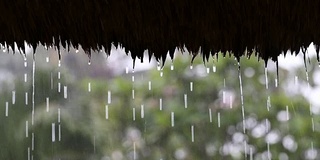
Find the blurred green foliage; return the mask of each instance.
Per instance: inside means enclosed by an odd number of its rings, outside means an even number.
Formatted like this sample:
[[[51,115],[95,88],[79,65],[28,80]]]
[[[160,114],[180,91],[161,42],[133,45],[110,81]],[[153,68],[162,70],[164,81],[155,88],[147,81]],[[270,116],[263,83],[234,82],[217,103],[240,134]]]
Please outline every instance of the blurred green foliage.
[[[309,103],[301,94],[287,95],[285,84],[291,78],[287,71],[279,68],[279,86],[275,87],[276,74],[274,70],[268,73],[269,89],[265,87],[264,63],[259,61],[254,57],[241,60],[240,69],[243,89],[244,121],[242,115],[238,63],[232,58],[219,58],[203,64],[200,57],[196,59],[190,69],[190,58],[183,56],[177,56],[174,60],[174,69],[171,70],[169,61],[161,70],[154,69],[119,75],[111,74],[107,77],[99,76],[100,71],[93,76],[86,71],[75,70],[80,67],[67,67],[71,63],[75,66],[79,66],[80,60],[75,61],[75,57],[67,59],[60,68],[51,64],[47,67],[42,67],[42,62],[38,62],[35,74],[35,114],[34,125],[32,125],[32,99],[31,70],[26,71],[29,75],[29,84],[23,82],[21,76],[13,81],[16,94],[16,104],[11,103],[12,89],[3,83],[0,95],[0,130],[0,159],[28,159],[28,148],[33,159],[100,159],[104,160],[113,159],[183,159],[187,160],[202,159],[262,159],[268,159],[268,149],[273,159],[307,159],[311,148],[318,153],[320,139],[319,124],[319,115],[310,115]],[[305,70],[301,67],[296,74],[303,79]],[[5,102],[9,102],[9,116],[5,117]],[[68,98],[64,99],[63,90],[64,85],[68,87]],[[55,142],[52,142],[52,123],[55,123]],[[46,97],[50,97],[50,112],[46,110]],[[171,126],[171,112],[174,112],[174,127]],[[58,140],[58,128],[60,124],[61,130],[61,141]],[[27,106],[25,103],[25,91],[29,94]],[[25,134],[26,122],[29,127],[28,138]],[[191,127],[194,126],[194,143],[192,140]],[[58,123],[58,108],[61,112],[61,121]],[[110,92],[112,101],[108,105],[108,92]],[[93,66],[89,66],[88,72],[95,72]],[[187,95],[187,108],[185,108],[184,95]],[[60,82],[62,92],[56,91]],[[61,72],[62,78],[58,80],[57,73]],[[190,82],[193,82],[193,91],[190,90]],[[91,83],[91,92],[88,91],[88,83]],[[34,134],[34,151],[31,145]],[[213,115],[210,123],[209,110]],[[141,112],[142,104],[144,109],[143,118]],[[106,119],[106,106],[108,110],[108,119]],[[245,124],[245,133],[243,133],[243,120]],[[314,132],[312,128],[312,118],[315,128]],[[160,110],[160,98],[162,102],[162,110]],[[133,110],[135,110],[135,120],[133,120]],[[151,90],[147,87],[150,80]],[[131,95],[134,88],[135,98]],[[315,69],[310,70],[310,77]],[[286,118],[288,108],[289,119]],[[268,109],[268,95],[270,100]],[[131,82],[134,75],[135,81]]]

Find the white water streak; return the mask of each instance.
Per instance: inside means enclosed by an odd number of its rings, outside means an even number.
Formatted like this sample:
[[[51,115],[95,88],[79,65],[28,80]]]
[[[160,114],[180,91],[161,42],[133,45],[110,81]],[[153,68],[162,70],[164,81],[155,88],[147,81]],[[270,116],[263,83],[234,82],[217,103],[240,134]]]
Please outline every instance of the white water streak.
[[[213,66],[212,69],[213,73],[217,72],[216,71],[216,66]]]
[[[313,115],[311,118],[312,130],[314,133],[315,129],[314,120]]]
[[[55,142],[55,123],[52,123],[52,142]]]
[[[140,111],[141,118],[144,118],[144,105],[141,105],[141,113]]]
[[[61,110],[62,109],[58,108],[58,123],[62,122],[61,121]]]
[[[27,73],[25,73],[24,76],[24,82],[27,82]]]
[[[133,108],[133,120],[134,122],[136,118],[135,109],[136,108]]]
[[[174,127],[174,112],[171,112],[171,127]]]
[[[186,109],[188,104],[187,101],[187,94],[184,94],[184,106]]]
[[[244,105],[243,90],[242,79],[240,67],[240,63],[238,63],[238,68],[239,66],[238,71],[239,83],[240,87],[240,91],[241,107],[242,116],[243,124],[243,133],[246,133],[246,129],[245,116]]]
[[[160,98],[159,101],[159,109],[162,110],[162,98]]]
[[[193,82],[190,82],[190,91],[193,91]]]
[[[28,92],[25,92],[25,105],[28,105]]]
[[[219,129],[221,125],[219,124],[221,123],[220,119],[221,121],[220,116],[220,112],[218,112],[218,117],[217,115],[218,119],[218,127]]]
[[[267,90],[268,88],[268,82],[269,84],[268,79],[268,74],[267,67],[265,67],[265,86]]]
[[[61,141],[61,124],[59,124],[58,129],[58,140]]]
[[[91,82],[88,82],[88,92],[91,92]]]
[[[67,86],[64,86],[64,99],[67,99],[67,92],[68,94],[67,90]]]
[[[109,115],[109,108],[107,104],[105,107],[105,116],[108,121]]]
[[[32,139],[31,150],[34,151],[34,143],[35,139],[34,132],[32,132]]]
[[[192,125],[191,128],[191,137],[193,143],[194,141],[194,125]]]
[[[151,85],[151,81],[148,81],[148,89],[150,92],[152,88]]]
[[[286,116],[287,122],[289,119],[289,109],[287,105],[286,107]]]
[[[29,129],[28,125],[28,121],[26,121],[25,132],[26,130],[25,134],[27,139],[29,130],[28,127]]]
[[[108,98],[107,97],[108,100],[108,104],[111,104],[111,91],[108,90],[107,96]]]
[[[49,97],[46,97],[46,111],[49,112]]]
[[[212,123],[212,111],[210,107],[209,110],[209,122]]]
[[[12,104],[15,104],[16,98],[16,92],[14,91],[12,91]]]
[[[8,102],[6,102],[5,105],[6,105],[5,110],[5,116],[8,117]]]

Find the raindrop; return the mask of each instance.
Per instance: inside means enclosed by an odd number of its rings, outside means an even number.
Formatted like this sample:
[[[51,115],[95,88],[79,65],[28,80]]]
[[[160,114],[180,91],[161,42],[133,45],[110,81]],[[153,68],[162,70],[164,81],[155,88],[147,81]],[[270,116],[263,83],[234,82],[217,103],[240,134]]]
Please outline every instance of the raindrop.
[[[289,119],[289,109],[287,105],[286,107],[286,116],[287,122]]]
[[[55,142],[55,123],[52,123],[52,142]]]
[[[135,99],[135,91],[136,90],[132,89],[132,99]]]
[[[268,141],[267,144],[267,150],[268,160],[271,160],[271,158],[270,145]]]
[[[162,98],[160,98],[159,101],[159,109],[162,110]]]
[[[58,75],[58,79],[61,79],[61,74],[59,70]]]
[[[64,98],[67,99],[67,86],[64,86]]]
[[[34,110],[32,110],[31,116],[32,114],[31,118],[32,120],[31,119],[32,122],[31,123],[33,127],[34,123]]]
[[[193,143],[194,141],[194,125],[191,125],[191,137]]]
[[[30,147],[28,147],[28,160],[30,160]]]
[[[190,65],[190,69],[192,70],[193,69],[193,65]]]
[[[250,160],[253,160],[253,151],[252,147],[250,147],[249,152],[250,156]]]
[[[111,91],[108,91],[108,96],[107,94],[108,100],[108,104],[111,104]]]
[[[268,95],[267,102],[267,110],[270,111],[271,105],[270,95],[269,97]]]
[[[28,129],[29,131],[28,127],[29,129],[28,125],[28,121],[26,121],[26,126],[25,127],[26,133],[25,134],[27,139],[28,137],[28,131],[29,133]]]
[[[315,118],[311,117],[312,130],[314,133],[315,130],[314,119]]]
[[[135,108],[133,108],[133,120],[134,122],[136,118],[135,117]]]
[[[4,103],[6,104],[5,115],[7,118],[8,116],[8,102]]]
[[[50,84],[52,90],[53,88],[53,76],[51,71],[50,76]]]
[[[141,118],[144,118],[144,105],[141,105]]]
[[[88,92],[91,92],[91,84],[92,83],[88,82]]]
[[[174,112],[171,112],[171,127],[174,127]]]
[[[25,105],[28,105],[28,92],[25,92]]]
[[[135,78],[133,74],[132,76],[132,82],[136,81],[135,80]]]
[[[109,113],[109,109],[107,108],[109,108],[107,104],[105,107],[105,116],[108,121],[109,114],[107,113]]]
[[[174,66],[175,65],[171,64],[170,68],[173,72],[174,68]]]
[[[16,92],[14,91],[12,91],[12,104],[15,104],[16,98]]]
[[[59,94],[61,90],[61,84],[62,83],[58,82],[58,90]]]
[[[209,110],[209,122],[212,123],[212,111],[210,107]]]
[[[58,63],[58,67],[61,67],[61,60],[59,59]]]
[[[46,57],[46,61],[48,64],[49,60],[49,57]]]
[[[34,133],[32,131],[32,139],[31,150],[34,151],[34,142],[35,138],[34,137]],[[32,157],[32,159],[33,159],[33,158]]]
[[[26,58],[24,62],[24,67],[27,67],[27,63]]]
[[[246,133],[245,127],[246,128],[245,120],[245,116],[244,111],[245,113],[244,108],[244,103],[243,92],[242,79],[240,67],[240,63],[238,61],[238,75],[239,79],[240,91],[241,107],[242,114],[243,124],[243,132]]]
[[[247,145],[246,141],[243,142],[244,146],[244,154],[246,160],[247,158]]]
[[[77,53],[80,51],[77,49],[74,51]]]
[[[161,69],[160,76],[161,77],[163,77],[163,71]]]
[[[129,72],[129,68],[127,66],[125,69],[125,73],[128,74]]]
[[[207,67],[206,70],[208,75],[210,72],[210,68]]]
[[[151,91],[151,81],[148,81],[148,90]]]
[[[217,72],[216,71],[216,66],[213,66],[212,69],[213,73]]]
[[[220,128],[220,112],[218,112],[218,128]]]
[[[190,91],[193,91],[193,82],[190,82]]]
[[[277,89],[278,85],[278,78],[276,78],[275,81],[275,86]]]
[[[61,111],[59,107],[58,109],[58,123],[60,123],[61,117]]]
[[[187,94],[184,94],[184,107],[187,108]]]
[[[265,67],[265,86],[267,90],[268,88],[268,74],[267,67]]]
[[[135,160],[136,158],[136,145],[134,141],[133,143],[133,150],[134,148],[133,159]]]
[[[297,85],[298,85],[298,76],[295,76],[294,80],[294,84]]]
[[[233,107],[233,97],[234,96],[230,95],[229,100],[230,109],[234,108]]]
[[[266,130],[265,130],[267,134],[269,131],[270,123],[268,119],[265,120]]]
[[[61,125],[59,123],[58,130],[58,138],[60,142],[61,140]]]
[[[227,103],[226,102],[226,93],[227,92],[223,91],[223,104]]]
[[[46,97],[46,111],[49,112],[49,97]]]
[[[27,82],[27,73],[25,73],[24,76],[24,82]]]

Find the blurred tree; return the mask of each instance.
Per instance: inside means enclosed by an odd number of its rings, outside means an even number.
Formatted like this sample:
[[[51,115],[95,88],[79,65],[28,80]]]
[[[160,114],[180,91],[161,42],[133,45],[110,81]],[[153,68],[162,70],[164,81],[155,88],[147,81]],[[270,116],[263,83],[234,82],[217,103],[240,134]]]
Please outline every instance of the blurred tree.
[[[25,139],[25,121],[31,122],[30,105],[24,108],[24,89],[31,93],[31,85],[16,89],[17,97],[16,104],[11,106],[8,117],[0,116],[1,124],[1,159],[26,159],[28,147],[31,147],[31,131],[35,134],[35,147],[33,153],[35,159],[134,159],[183,159],[187,160],[198,159],[242,159],[251,157],[255,159],[268,159],[268,155],[274,159],[307,159],[312,157],[311,146],[316,153],[319,148],[319,116],[310,114],[309,102],[301,94],[287,95],[286,87],[282,85],[288,81],[290,77],[286,70],[279,68],[280,76],[278,87],[275,82],[276,77],[275,70],[270,70],[268,76],[268,90],[266,88],[263,62],[258,62],[256,58],[242,59],[240,69],[243,93],[243,109],[242,111],[238,65],[234,58],[220,58],[204,64],[200,58],[196,59],[190,68],[190,59],[183,56],[177,56],[174,60],[174,70],[169,65],[169,61],[164,68],[125,74],[120,76],[113,76],[109,71],[107,77],[95,74],[94,78],[81,76],[89,73],[73,72],[71,68],[60,69],[62,78],[58,80],[57,75],[58,70],[50,67],[43,70],[40,67],[36,69],[35,125],[30,130],[29,137]],[[11,96],[11,89],[4,89],[0,101],[1,107],[0,112],[5,113],[5,103]],[[68,87],[68,98],[64,100],[63,91],[57,92],[57,82]],[[50,111],[46,112],[46,97],[50,97]],[[52,123],[54,123],[56,140],[52,143]],[[303,77],[303,68],[297,72],[298,77]],[[53,74],[54,87],[50,86],[50,80]],[[61,121],[58,123],[58,108],[61,113]],[[61,142],[58,138],[59,125],[61,129]],[[111,94],[111,104],[108,103],[108,94]],[[174,126],[172,126],[171,117],[174,113]],[[91,92],[87,91],[89,81],[91,85]],[[17,80],[15,87],[24,82]],[[312,130],[312,120],[317,130]],[[192,135],[192,127],[194,131],[194,142]],[[106,107],[109,111],[106,118]],[[312,77],[313,69],[309,73]],[[135,77],[134,83],[131,76]],[[151,89],[148,88],[151,81]]]

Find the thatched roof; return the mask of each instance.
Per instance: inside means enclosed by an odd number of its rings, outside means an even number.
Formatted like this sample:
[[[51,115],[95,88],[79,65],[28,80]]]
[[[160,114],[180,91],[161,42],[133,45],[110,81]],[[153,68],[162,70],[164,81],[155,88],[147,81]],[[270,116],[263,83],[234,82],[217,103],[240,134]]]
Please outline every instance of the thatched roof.
[[[103,48],[110,50],[111,43],[120,44],[132,53],[133,58],[142,56],[145,49],[159,59],[167,54],[168,49],[172,55],[176,47],[181,48],[185,47],[197,54],[200,46],[205,58],[220,51],[229,51],[237,57],[241,56],[247,51],[251,53],[254,48],[262,59],[272,58],[274,61],[282,51],[290,50],[299,53],[300,47],[305,48],[313,41],[318,52],[320,41],[320,1],[316,0],[159,0],[138,0],[134,1],[126,0],[19,0],[11,1],[1,0],[0,5],[0,43],[14,46],[14,41],[23,50],[25,41],[34,47],[40,44],[57,46],[59,49],[59,43],[68,48],[71,44],[76,47],[80,44],[85,51],[95,50]]]

